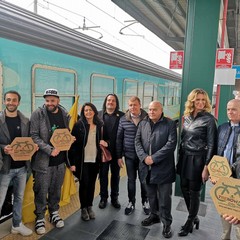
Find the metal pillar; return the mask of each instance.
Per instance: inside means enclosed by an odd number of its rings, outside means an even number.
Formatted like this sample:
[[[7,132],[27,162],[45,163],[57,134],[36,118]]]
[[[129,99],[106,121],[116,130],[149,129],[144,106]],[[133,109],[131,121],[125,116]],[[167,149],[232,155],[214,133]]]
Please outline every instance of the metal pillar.
[[[215,67],[215,62],[217,43],[217,39],[219,19],[220,7],[221,0],[188,0],[187,22],[185,38],[184,62],[181,102],[180,114],[183,115],[184,105],[188,94],[195,88],[202,88],[209,93],[210,100],[212,96]],[[181,192],[179,185],[179,179],[177,178],[175,189],[175,195],[180,196]],[[203,201],[205,197],[205,188],[202,192],[201,200]],[[180,117],[180,127],[181,125],[181,119]]]

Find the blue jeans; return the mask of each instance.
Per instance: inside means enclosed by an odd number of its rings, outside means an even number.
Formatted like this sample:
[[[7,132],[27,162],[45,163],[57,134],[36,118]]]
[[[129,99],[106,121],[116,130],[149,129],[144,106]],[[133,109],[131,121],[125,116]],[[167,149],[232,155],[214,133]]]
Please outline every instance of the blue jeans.
[[[127,182],[128,190],[128,194],[129,202],[132,202],[134,205],[136,201],[136,181],[137,175],[139,171],[139,160],[138,158],[134,159],[130,159],[126,158],[125,161],[127,173],[128,179],[128,184]],[[148,201],[146,186],[147,185],[140,182],[141,192],[142,204],[144,204],[144,202]]]
[[[14,227],[18,227],[22,220],[22,205],[24,194],[26,183],[27,176],[27,172],[26,167],[21,167],[23,168],[11,169],[10,168],[10,172],[7,174],[0,174],[0,213],[2,209],[2,208],[6,195],[10,182],[12,182],[13,186],[13,194],[14,198],[13,205],[13,217],[12,222]]]

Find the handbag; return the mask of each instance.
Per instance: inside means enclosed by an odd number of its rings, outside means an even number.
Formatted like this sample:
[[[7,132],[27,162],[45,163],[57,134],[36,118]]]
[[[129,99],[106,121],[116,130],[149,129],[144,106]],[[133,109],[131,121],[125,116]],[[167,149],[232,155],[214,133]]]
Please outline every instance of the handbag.
[[[102,162],[105,163],[103,162],[107,162],[113,159],[112,158],[110,151],[105,147],[101,145],[100,146],[100,147],[102,151]]]
[[[101,159],[103,163],[107,162],[112,160],[111,152],[107,149],[108,148],[101,145],[100,146],[100,147],[102,151],[102,159]],[[101,129],[101,139],[103,139],[103,126]]]

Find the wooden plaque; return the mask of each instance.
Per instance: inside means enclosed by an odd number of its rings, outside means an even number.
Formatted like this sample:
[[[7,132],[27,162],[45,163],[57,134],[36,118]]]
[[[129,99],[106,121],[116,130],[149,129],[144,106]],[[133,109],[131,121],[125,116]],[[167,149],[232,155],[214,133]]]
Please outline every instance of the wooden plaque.
[[[55,148],[61,151],[66,151],[70,149],[72,142],[73,144],[74,138],[73,136],[72,136],[67,128],[63,129],[56,129],[53,134],[50,140],[50,141],[54,147]]]
[[[219,178],[224,177],[230,177],[232,174],[232,172],[228,162],[227,158],[216,155],[214,155],[211,160],[209,164],[208,165],[208,170],[210,174],[211,179],[215,181],[218,181]]]
[[[29,160],[30,160],[37,149],[37,148],[31,137],[16,137],[13,141],[10,146],[13,148],[13,153],[10,154],[14,161]]]
[[[220,215],[226,214],[231,215],[240,219],[240,179],[239,179],[223,177],[218,179],[218,181],[210,191],[210,194],[217,210]]]

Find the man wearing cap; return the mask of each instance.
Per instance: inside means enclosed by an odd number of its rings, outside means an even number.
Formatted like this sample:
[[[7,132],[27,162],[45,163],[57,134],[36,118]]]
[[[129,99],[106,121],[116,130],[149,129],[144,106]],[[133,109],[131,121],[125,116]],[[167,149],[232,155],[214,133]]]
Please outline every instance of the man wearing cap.
[[[60,228],[64,227],[64,222],[60,217],[58,212],[62,186],[65,173],[65,163],[68,161],[66,151],[60,151],[52,146],[50,139],[55,129],[59,129],[68,128],[69,122],[69,115],[63,107],[59,105],[60,101],[57,89],[47,89],[43,96],[45,100],[43,107],[40,107],[32,113],[30,120],[31,124],[30,129],[30,134],[34,142],[39,145],[39,150],[36,154],[31,163],[33,172],[34,182],[33,188],[35,197],[35,210],[34,212],[36,216],[35,230],[37,234],[45,234],[45,215],[47,206],[50,214],[49,220],[55,227]]]

